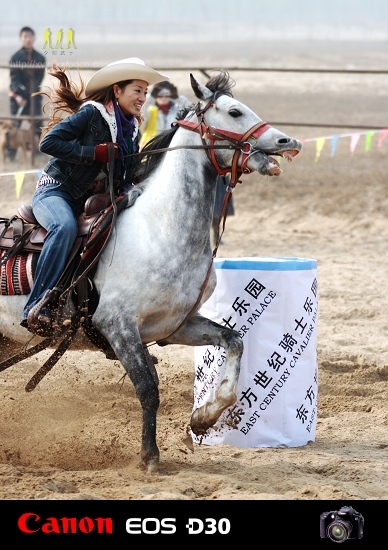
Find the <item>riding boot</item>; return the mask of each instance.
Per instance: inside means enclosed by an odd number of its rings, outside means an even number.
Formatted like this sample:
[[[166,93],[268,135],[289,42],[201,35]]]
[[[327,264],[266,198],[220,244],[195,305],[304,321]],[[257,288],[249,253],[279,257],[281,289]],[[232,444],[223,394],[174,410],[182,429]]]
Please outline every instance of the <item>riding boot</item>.
[[[27,329],[33,333],[42,336],[50,336],[53,331],[51,309],[57,305],[58,301],[58,290],[48,290],[40,301],[31,308],[27,317]]]

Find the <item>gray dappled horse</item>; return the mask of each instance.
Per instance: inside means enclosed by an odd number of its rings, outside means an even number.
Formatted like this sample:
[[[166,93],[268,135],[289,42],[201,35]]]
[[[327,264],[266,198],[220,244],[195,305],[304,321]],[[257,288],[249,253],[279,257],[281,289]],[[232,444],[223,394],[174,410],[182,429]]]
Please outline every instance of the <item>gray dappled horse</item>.
[[[123,210],[117,218],[115,230],[99,261],[94,281],[99,293],[99,303],[93,317],[93,325],[105,336],[133,383],[143,411],[141,458],[142,465],[150,474],[159,470],[159,451],[156,441],[156,420],[159,403],[158,377],[146,346],[153,343],[195,346],[211,345],[224,347],[226,354],[225,374],[213,400],[192,412],[190,427],[198,436],[215,424],[222,412],[237,400],[236,391],[243,348],[242,340],[237,332],[203,317],[197,311],[213,292],[216,282],[210,236],[217,175],[231,173],[231,189],[242,174],[256,171],[263,175],[280,175],[281,170],[273,154],[290,160],[301,150],[301,143],[265,123],[246,106],[232,97],[231,88],[234,84],[226,71],[220,71],[203,86],[191,74],[191,85],[199,103],[170,130],[153,140],[143,151],[163,149],[158,153],[149,155],[149,165],[145,164],[142,182],[130,191],[136,198],[132,206]],[[0,296],[0,333],[15,342],[27,343],[32,335],[18,324],[27,296]],[[91,345],[85,344],[84,349],[96,349]]]

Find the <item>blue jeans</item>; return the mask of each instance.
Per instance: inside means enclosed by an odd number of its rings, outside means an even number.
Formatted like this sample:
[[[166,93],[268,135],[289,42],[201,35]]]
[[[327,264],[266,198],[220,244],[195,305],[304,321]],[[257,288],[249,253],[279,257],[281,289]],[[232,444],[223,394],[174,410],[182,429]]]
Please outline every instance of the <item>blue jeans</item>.
[[[37,189],[32,200],[33,212],[40,225],[48,231],[37,264],[33,287],[23,312],[23,318],[27,317],[29,311],[44,295],[47,290],[53,288],[57,283],[63,272],[70,252],[77,236],[77,217],[82,213],[84,204],[86,198],[75,199],[58,183],[52,183]]]

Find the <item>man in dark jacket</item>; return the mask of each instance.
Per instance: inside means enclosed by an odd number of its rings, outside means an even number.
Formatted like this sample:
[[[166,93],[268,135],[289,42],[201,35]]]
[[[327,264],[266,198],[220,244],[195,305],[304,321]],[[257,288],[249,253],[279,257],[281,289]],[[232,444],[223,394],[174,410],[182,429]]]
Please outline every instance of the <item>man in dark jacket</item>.
[[[9,63],[10,67],[10,111],[12,115],[31,115],[40,116],[42,113],[42,99],[39,95],[31,99],[31,94],[38,91],[44,77],[46,60],[44,56],[35,50],[33,47],[35,40],[35,32],[29,27],[23,27],[19,33],[20,41],[22,47],[12,55]],[[37,120],[34,124],[35,134],[40,135],[41,120]],[[12,160],[17,152],[13,149],[8,149],[8,156]]]

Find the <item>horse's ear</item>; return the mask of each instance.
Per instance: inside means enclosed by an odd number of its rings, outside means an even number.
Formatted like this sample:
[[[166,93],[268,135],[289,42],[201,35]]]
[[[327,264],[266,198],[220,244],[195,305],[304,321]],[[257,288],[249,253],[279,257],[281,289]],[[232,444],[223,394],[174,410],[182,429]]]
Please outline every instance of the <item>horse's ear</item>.
[[[211,96],[212,98],[212,92],[205,86],[199,83],[190,72],[190,75],[191,85],[196,97],[199,99],[205,100],[210,98]]]

